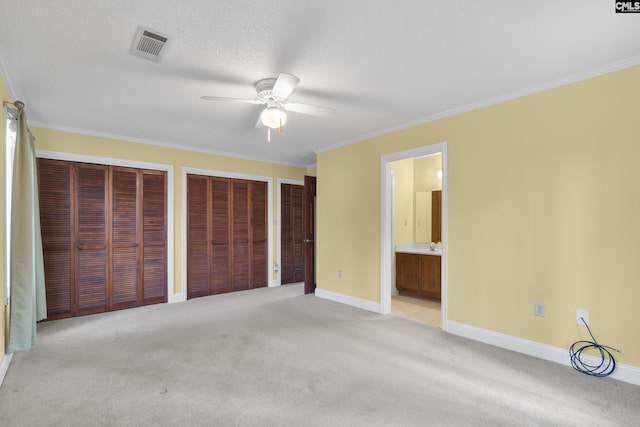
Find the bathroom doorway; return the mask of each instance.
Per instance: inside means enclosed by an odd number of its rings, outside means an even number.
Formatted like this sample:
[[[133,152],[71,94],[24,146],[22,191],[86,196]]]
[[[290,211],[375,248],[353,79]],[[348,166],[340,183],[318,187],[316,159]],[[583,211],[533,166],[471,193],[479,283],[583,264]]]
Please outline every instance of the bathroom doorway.
[[[395,315],[446,330],[446,300],[447,194],[447,146],[445,142],[384,156],[381,163],[382,191],[381,307],[383,313]],[[400,270],[396,277],[396,253]]]

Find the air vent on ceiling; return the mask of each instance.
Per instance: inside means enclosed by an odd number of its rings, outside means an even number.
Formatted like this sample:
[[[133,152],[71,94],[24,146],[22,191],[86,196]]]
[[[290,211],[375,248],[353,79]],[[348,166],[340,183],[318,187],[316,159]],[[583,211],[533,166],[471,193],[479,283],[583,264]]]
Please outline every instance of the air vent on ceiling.
[[[167,35],[157,32],[145,27],[139,26],[129,52],[133,55],[158,62],[161,58],[166,48],[169,38]]]

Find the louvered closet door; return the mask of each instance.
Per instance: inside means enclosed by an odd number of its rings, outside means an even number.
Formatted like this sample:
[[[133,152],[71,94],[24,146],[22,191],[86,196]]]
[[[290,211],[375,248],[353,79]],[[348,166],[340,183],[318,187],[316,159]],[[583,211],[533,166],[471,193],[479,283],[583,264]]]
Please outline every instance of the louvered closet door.
[[[143,218],[142,232],[143,236],[143,248],[142,253],[143,277],[142,282],[143,304],[167,302],[167,220],[166,215],[167,211],[166,190],[166,172],[141,171],[142,178]]]
[[[214,177],[211,180],[211,197],[212,203],[211,226],[211,255],[210,259],[211,265],[211,281],[210,294],[218,294],[232,291],[230,272],[230,230],[229,226],[230,218],[230,179]]]
[[[281,284],[293,283],[293,240],[294,236],[293,231],[293,224],[292,220],[293,212],[292,185],[282,183],[281,188],[281,238]]]
[[[139,219],[138,204],[138,171],[134,169],[118,168],[112,168],[112,177],[111,181],[112,195],[112,272],[111,309],[119,309],[139,306],[139,290],[138,285],[139,281],[138,224]]]
[[[250,288],[257,288],[267,286],[268,267],[267,262],[267,182],[254,182],[250,182],[250,204],[251,208],[250,225],[251,236],[250,239],[250,257],[251,273]]]
[[[72,171],[70,163],[53,160],[38,159],[40,217],[42,236],[47,305],[47,318],[52,319],[71,316],[73,308],[72,275],[72,257],[75,251],[72,247],[71,222],[71,183]]]
[[[187,282],[188,298],[192,298],[209,295],[209,255],[210,245],[208,224],[209,220],[209,177],[188,174],[187,179],[187,209],[188,213],[187,224]]]
[[[292,187],[293,195],[293,218],[292,216],[294,238],[293,239],[293,282],[300,282],[304,281],[304,255],[303,210],[304,204],[303,200],[304,190],[304,186],[300,185],[296,185]]]
[[[77,164],[76,171],[77,213],[75,225],[77,231],[76,248],[76,271],[77,293],[76,298],[77,314],[86,314],[107,311],[107,242],[106,199],[107,167],[96,165],[84,165]]]
[[[304,257],[303,234],[303,193],[304,189],[303,185],[282,184],[281,189],[281,283],[284,284],[300,282],[304,281]]]
[[[249,264],[250,257],[249,248],[249,181],[243,180],[232,180],[232,198],[233,202],[232,221],[232,289],[236,291],[249,289],[250,285]]]

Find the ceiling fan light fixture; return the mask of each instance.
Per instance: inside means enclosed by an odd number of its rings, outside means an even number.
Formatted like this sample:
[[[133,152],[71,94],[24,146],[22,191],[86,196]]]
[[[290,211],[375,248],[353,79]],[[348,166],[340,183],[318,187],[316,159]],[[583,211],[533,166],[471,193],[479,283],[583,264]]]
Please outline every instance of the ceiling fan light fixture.
[[[268,107],[261,113],[261,120],[264,125],[270,128],[275,129],[280,128],[285,124],[286,120],[286,116],[285,112],[280,110],[276,107]]]

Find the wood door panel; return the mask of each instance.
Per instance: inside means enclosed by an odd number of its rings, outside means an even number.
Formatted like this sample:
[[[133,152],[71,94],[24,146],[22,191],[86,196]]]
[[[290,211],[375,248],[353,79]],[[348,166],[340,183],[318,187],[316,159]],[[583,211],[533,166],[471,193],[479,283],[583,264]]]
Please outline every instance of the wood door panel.
[[[187,252],[187,298],[209,295],[209,241],[208,216],[209,206],[208,202],[209,186],[209,181],[207,177],[189,174],[187,178]]]
[[[216,294],[229,292],[233,290],[231,284],[229,263],[230,259],[230,244],[216,244],[212,246],[211,267],[212,271],[211,280],[211,294]]]
[[[112,299],[113,309],[119,309],[137,306],[139,297],[138,294],[138,248],[133,246],[127,247],[114,247],[112,255],[113,267]]]
[[[187,297],[190,298],[209,295],[209,250],[208,245],[201,245],[191,244],[188,248],[188,259],[187,284],[188,293]]]
[[[53,250],[45,250],[43,254],[44,262],[46,291],[47,307],[47,317],[51,319],[71,316],[73,308],[71,281],[71,255],[69,250],[63,250],[59,251]]]
[[[148,304],[167,301],[167,226],[166,173],[145,171],[143,175],[143,255],[142,263],[143,267],[143,281],[142,291],[144,304]]]
[[[111,230],[112,235],[111,244],[112,281],[110,290],[112,308],[116,309],[133,307],[139,304],[139,279],[138,230],[139,224],[138,205],[138,171],[134,169],[112,168],[111,173],[111,195],[112,199],[111,208]]]
[[[252,182],[250,186],[250,202],[251,212],[250,223],[251,237],[250,235],[249,261],[251,265],[250,288],[267,287],[268,274],[267,257],[267,243],[268,239],[267,232],[267,184],[264,182]]]
[[[78,284],[79,282],[77,309],[80,314],[84,314],[90,312],[98,312],[107,310],[106,271],[106,249],[94,250],[80,251],[78,258]]]
[[[211,247],[210,260],[211,266],[210,289],[210,294],[215,294],[229,292],[232,290],[230,262],[231,258],[230,231],[229,225],[230,221],[230,179],[226,178],[211,177],[211,200],[212,204],[211,223]]]
[[[304,186],[293,186],[293,210],[292,214],[293,224],[293,237],[292,241],[293,245],[292,263],[293,267],[293,282],[302,282],[304,279],[304,239],[303,228]]]
[[[144,279],[143,284],[143,288],[144,304],[150,304],[160,302],[166,302],[167,298],[166,247],[158,245],[159,246],[145,246],[143,254],[143,264],[144,268],[143,275]]]
[[[43,159],[38,159],[42,235],[48,315],[49,319],[87,314],[157,302],[166,301],[166,172]],[[163,280],[164,285],[151,287],[152,299],[142,299],[142,271],[153,281]],[[163,185],[147,186],[147,208],[142,207],[141,177],[148,174]],[[155,250],[147,251],[151,267],[142,270],[143,236],[147,237],[147,245],[156,246]],[[145,214],[149,215],[145,236],[142,219]],[[159,289],[165,294],[160,298],[156,297]]]
[[[293,283],[294,269],[294,265],[293,261],[294,255],[294,225],[292,219],[293,215],[292,185],[288,184],[281,184],[281,199],[280,203],[281,209],[281,222],[280,226],[281,238],[280,244],[281,250],[281,266],[280,270],[281,278],[281,284]]]
[[[107,310],[107,251],[106,196],[107,168],[103,166],[82,164],[76,167],[77,209],[76,221],[77,239],[77,264],[75,268],[77,272],[77,306],[78,314],[93,313]]]
[[[47,306],[47,318],[71,317],[73,309],[72,268],[72,256],[75,252],[72,248],[71,183],[72,170],[71,165],[65,162],[43,159],[37,159],[38,171],[40,214]]]

